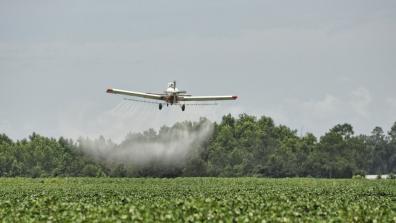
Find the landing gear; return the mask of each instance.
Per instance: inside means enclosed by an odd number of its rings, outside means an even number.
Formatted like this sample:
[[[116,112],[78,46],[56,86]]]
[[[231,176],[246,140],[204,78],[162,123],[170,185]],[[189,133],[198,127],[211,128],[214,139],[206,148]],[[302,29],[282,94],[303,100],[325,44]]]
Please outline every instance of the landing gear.
[[[185,105],[184,103],[181,107],[182,111],[185,111]]]
[[[161,110],[163,106],[162,105],[160,102],[159,106],[159,110]]]

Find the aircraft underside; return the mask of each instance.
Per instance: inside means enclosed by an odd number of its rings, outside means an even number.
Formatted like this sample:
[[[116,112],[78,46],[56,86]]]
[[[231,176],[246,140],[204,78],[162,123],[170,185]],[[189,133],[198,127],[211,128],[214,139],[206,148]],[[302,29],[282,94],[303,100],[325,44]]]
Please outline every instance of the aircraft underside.
[[[173,105],[179,105],[181,107],[182,111],[185,111],[185,106],[186,108],[185,104],[175,103],[167,101],[166,102],[166,103],[167,108],[170,104],[171,106]],[[163,106],[163,103],[159,103],[159,110],[162,110]]]

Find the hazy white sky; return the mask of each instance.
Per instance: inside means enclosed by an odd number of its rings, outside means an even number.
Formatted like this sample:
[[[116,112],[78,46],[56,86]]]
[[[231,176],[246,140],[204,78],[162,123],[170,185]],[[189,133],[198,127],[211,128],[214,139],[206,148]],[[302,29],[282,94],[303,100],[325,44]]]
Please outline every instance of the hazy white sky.
[[[44,135],[74,137],[103,135],[117,140],[122,138],[130,131],[138,131],[182,120],[197,120],[201,115],[217,121],[225,113],[243,113],[272,116],[278,124],[285,124],[300,131],[321,134],[338,123],[348,122],[354,126],[357,133],[368,133],[376,126],[382,126],[386,131],[396,119],[396,1],[390,0],[322,1],[318,0],[306,1],[237,1],[227,0],[205,1],[51,1],[36,1],[0,0],[0,130],[14,138],[23,138],[35,131]],[[194,94],[204,95],[219,94],[237,94],[240,100],[213,107],[190,107],[183,113],[176,107],[159,112],[156,105],[125,102],[122,97],[105,94],[105,88],[110,87],[152,92],[163,91],[168,81],[178,80],[178,86]]]

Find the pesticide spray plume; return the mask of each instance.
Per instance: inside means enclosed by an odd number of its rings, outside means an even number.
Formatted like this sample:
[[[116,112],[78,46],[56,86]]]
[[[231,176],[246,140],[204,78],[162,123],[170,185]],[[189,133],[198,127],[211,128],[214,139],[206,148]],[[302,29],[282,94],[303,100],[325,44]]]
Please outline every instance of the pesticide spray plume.
[[[152,129],[147,130],[142,133],[131,133],[126,136],[125,140],[118,144],[113,143],[113,142],[102,137],[96,140],[84,139],[78,139],[79,147],[83,153],[91,157],[110,168],[122,165],[135,171],[143,168],[155,166],[159,168],[182,168],[185,163],[188,159],[198,155],[203,148],[203,145],[208,142],[213,132],[213,123],[206,119],[202,118],[197,122],[186,121],[177,123],[170,127],[162,126],[158,132]]]
[[[157,105],[127,101],[122,99],[110,109],[100,112],[102,104],[93,102],[83,104],[79,103],[74,106],[69,106],[70,110],[66,111],[60,118],[60,126],[62,135],[77,139],[80,151],[91,158],[111,169],[120,165],[129,170],[139,170],[154,167],[158,169],[175,168],[183,168],[187,163],[200,155],[213,134],[214,126],[212,121],[220,120],[225,110],[236,114],[240,112],[224,106],[190,106],[187,111],[182,112],[179,106],[170,106],[159,111]],[[128,172],[128,176],[141,176],[145,174],[136,174]]]

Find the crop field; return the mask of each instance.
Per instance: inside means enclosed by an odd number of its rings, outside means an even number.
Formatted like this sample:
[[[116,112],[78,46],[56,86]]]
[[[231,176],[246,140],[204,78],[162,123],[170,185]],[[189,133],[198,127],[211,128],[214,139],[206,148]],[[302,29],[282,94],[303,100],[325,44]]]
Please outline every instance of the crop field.
[[[38,179],[16,178],[0,178],[0,219],[4,222],[204,222],[329,222],[396,222],[396,180],[334,180],[300,179],[230,178],[187,178],[165,179],[124,178],[120,179],[108,178],[50,178]]]

